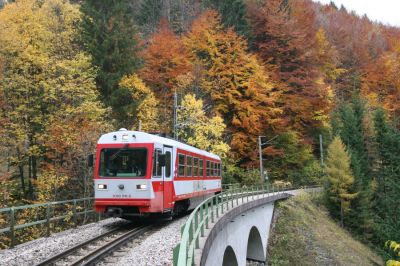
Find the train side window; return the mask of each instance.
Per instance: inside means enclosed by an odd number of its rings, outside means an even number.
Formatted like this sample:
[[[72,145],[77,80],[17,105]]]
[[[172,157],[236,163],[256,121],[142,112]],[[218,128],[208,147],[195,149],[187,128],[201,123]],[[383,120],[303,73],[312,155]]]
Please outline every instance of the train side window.
[[[185,174],[185,155],[181,154],[178,154],[178,176],[184,176]]]
[[[206,165],[206,176],[210,176],[211,174],[210,168],[210,164],[211,162],[207,160]]]
[[[193,159],[192,161],[193,157],[191,156],[187,156],[186,159],[186,176],[191,177],[193,173],[192,168],[193,170]]]
[[[199,165],[199,160],[198,158],[194,158],[193,161],[194,162],[193,165],[193,169],[194,173],[193,175],[195,176],[199,176],[199,167],[198,163]]]
[[[211,162],[210,171],[211,169],[211,176],[215,176],[215,171],[214,173],[215,167],[215,163],[213,162]]]
[[[199,168],[200,176],[202,176],[203,178],[204,174],[204,170],[203,159],[200,159],[199,162]]]
[[[221,176],[221,163],[218,163],[218,176]]]
[[[162,173],[162,171],[161,173],[162,168],[158,161],[159,155],[163,154],[161,153],[163,152],[159,149],[155,149],[154,153],[153,162],[153,176],[156,177],[161,177]]]
[[[165,177],[167,177],[167,178],[171,177],[171,153],[170,151],[166,151],[165,155],[166,155],[165,161],[166,159],[165,166]]]

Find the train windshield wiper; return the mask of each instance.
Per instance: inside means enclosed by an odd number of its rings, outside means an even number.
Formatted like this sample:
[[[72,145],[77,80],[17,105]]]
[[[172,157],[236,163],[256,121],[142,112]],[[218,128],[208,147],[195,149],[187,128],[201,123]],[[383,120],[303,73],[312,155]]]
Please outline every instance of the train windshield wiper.
[[[112,160],[116,159],[119,154],[123,151],[127,149],[125,148],[128,148],[128,144],[125,144],[122,148],[118,149],[115,153],[110,156],[109,159]]]

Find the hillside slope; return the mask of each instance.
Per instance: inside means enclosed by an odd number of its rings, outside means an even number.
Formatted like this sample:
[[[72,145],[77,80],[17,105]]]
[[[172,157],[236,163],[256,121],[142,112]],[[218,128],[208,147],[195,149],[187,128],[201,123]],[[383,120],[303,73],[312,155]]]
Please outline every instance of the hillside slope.
[[[326,210],[313,202],[311,196],[304,194],[279,203],[275,211],[275,220],[268,246],[268,258],[269,265],[383,265],[382,259],[366,246],[360,242],[351,237],[349,233],[343,229],[330,218]]]

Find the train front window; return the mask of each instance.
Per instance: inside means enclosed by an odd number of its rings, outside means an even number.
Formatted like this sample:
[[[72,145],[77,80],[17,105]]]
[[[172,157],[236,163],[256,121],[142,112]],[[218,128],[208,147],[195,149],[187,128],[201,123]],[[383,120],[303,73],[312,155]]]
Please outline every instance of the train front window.
[[[147,150],[144,148],[107,148],[101,150],[100,156],[99,175],[102,177],[142,177],[146,176],[147,160]]]

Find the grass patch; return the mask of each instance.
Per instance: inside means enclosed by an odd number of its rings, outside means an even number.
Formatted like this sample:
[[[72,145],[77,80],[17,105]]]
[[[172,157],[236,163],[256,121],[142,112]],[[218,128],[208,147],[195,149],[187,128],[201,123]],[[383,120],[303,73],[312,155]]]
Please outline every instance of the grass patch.
[[[269,265],[383,265],[383,260],[368,247],[360,242],[354,239],[347,231],[343,229],[330,218],[325,208],[314,203],[312,197],[308,194],[303,194],[284,201],[279,202],[275,211],[276,217],[276,221],[269,240],[268,249],[268,261]]]

